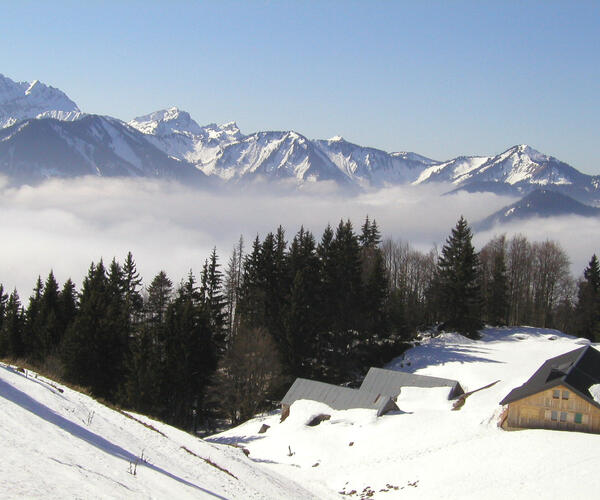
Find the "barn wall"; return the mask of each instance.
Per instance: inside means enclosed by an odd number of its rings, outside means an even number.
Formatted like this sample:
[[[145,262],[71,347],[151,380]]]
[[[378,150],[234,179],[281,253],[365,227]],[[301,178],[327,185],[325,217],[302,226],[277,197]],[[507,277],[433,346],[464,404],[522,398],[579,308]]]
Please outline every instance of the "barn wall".
[[[600,409],[590,403],[566,387],[558,386],[527,397],[509,404],[508,415],[506,422],[507,427],[534,428],[541,428],[578,431],[600,433]],[[560,398],[554,397],[554,390],[560,390]],[[569,391],[568,399],[563,399],[563,391]],[[576,414],[581,414],[581,423],[576,422]],[[556,412],[556,420],[552,420],[552,412]],[[561,420],[561,416],[566,413],[566,420]]]

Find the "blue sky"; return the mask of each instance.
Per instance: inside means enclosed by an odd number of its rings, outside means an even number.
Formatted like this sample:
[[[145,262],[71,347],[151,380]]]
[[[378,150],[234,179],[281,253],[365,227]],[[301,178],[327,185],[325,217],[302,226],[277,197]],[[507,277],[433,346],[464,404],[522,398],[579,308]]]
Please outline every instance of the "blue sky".
[[[189,111],[200,124],[236,121],[243,131],[294,129],[313,139],[340,135],[353,142],[390,151],[411,150],[439,160],[463,154],[496,154],[515,144],[526,143],[585,172],[600,174],[597,147],[600,125],[600,2],[514,1],[410,1],[296,1],[196,2],[176,1],[34,1],[2,2],[0,32],[3,50],[0,72],[16,81],[39,79],[64,91],[85,111],[110,115],[125,119],[174,105]]]

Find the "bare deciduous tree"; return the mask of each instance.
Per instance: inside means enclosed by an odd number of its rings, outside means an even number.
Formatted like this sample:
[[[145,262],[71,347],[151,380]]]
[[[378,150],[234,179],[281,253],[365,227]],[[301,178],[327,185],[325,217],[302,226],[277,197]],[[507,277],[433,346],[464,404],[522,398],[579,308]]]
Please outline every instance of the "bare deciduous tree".
[[[281,365],[276,345],[272,338],[266,330],[262,328],[249,329],[241,326],[232,340],[228,350],[225,355],[219,363],[212,387],[210,400],[234,425],[250,418],[265,406],[267,399],[281,384]]]

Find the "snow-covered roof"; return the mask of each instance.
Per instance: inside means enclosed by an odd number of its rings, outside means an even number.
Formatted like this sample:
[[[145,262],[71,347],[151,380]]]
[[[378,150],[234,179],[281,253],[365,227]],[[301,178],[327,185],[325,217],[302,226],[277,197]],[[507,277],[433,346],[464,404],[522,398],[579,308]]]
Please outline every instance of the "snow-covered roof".
[[[458,381],[449,379],[421,375],[395,370],[390,370],[371,367],[361,385],[360,389],[375,393],[386,394],[395,399],[400,393],[402,387],[418,387],[422,388],[445,387],[450,387],[448,398],[450,399],[458,396],[464,392]]]
[[[600,352],[588,345],[547,360],[523,385],[512,390],[499,404],[507,404],[559,385],[564,385],[599,408],[600,404],[592,395],[589,389],[600,382]]]
[[[290,405],[296,401],[303,399],[321,402],[326,404],[334,410],[344,410],[356,408],[376,409],[379,416],[392,410],[398,410],[398,408],[390,396],[378,393],[338,386],[322,382],[299,378],[297,378],[282,400],[282,405]]]

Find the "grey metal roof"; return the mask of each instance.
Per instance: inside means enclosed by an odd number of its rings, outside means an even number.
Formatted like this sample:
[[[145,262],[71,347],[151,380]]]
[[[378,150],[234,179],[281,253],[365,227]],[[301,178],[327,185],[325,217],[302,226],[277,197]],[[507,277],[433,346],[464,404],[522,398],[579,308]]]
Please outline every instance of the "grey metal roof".
[[[600,406],[591,396],[589,392],[589,386],[600,383],[600,352],[588,345],[547,360],[540,367],[523,385],[512,390],[499,404],[507,404],[559,385],[565,385],[595,406]]]
[[[322,382],[299,378],[297,378],[282,400],[282,405],[290,405],[297,400],[304,399],[322,402],[336,410],[344,410],[358,408],[376,409],[378,416],[392,410],[398,410],[398,408],[393,400],[387,395],[356,389],[338,386]]]
[[[386,394],[395,399],[400,393],[402,387],[419,387],[423,388],[444,387],[446,386],[450,388],[449,398],[456,397],[464,392],[458,381],[454,380],[427,376],[394,370],[390,370],[371,367],[361,385],[360,390],[364,390],[376,393]]]

